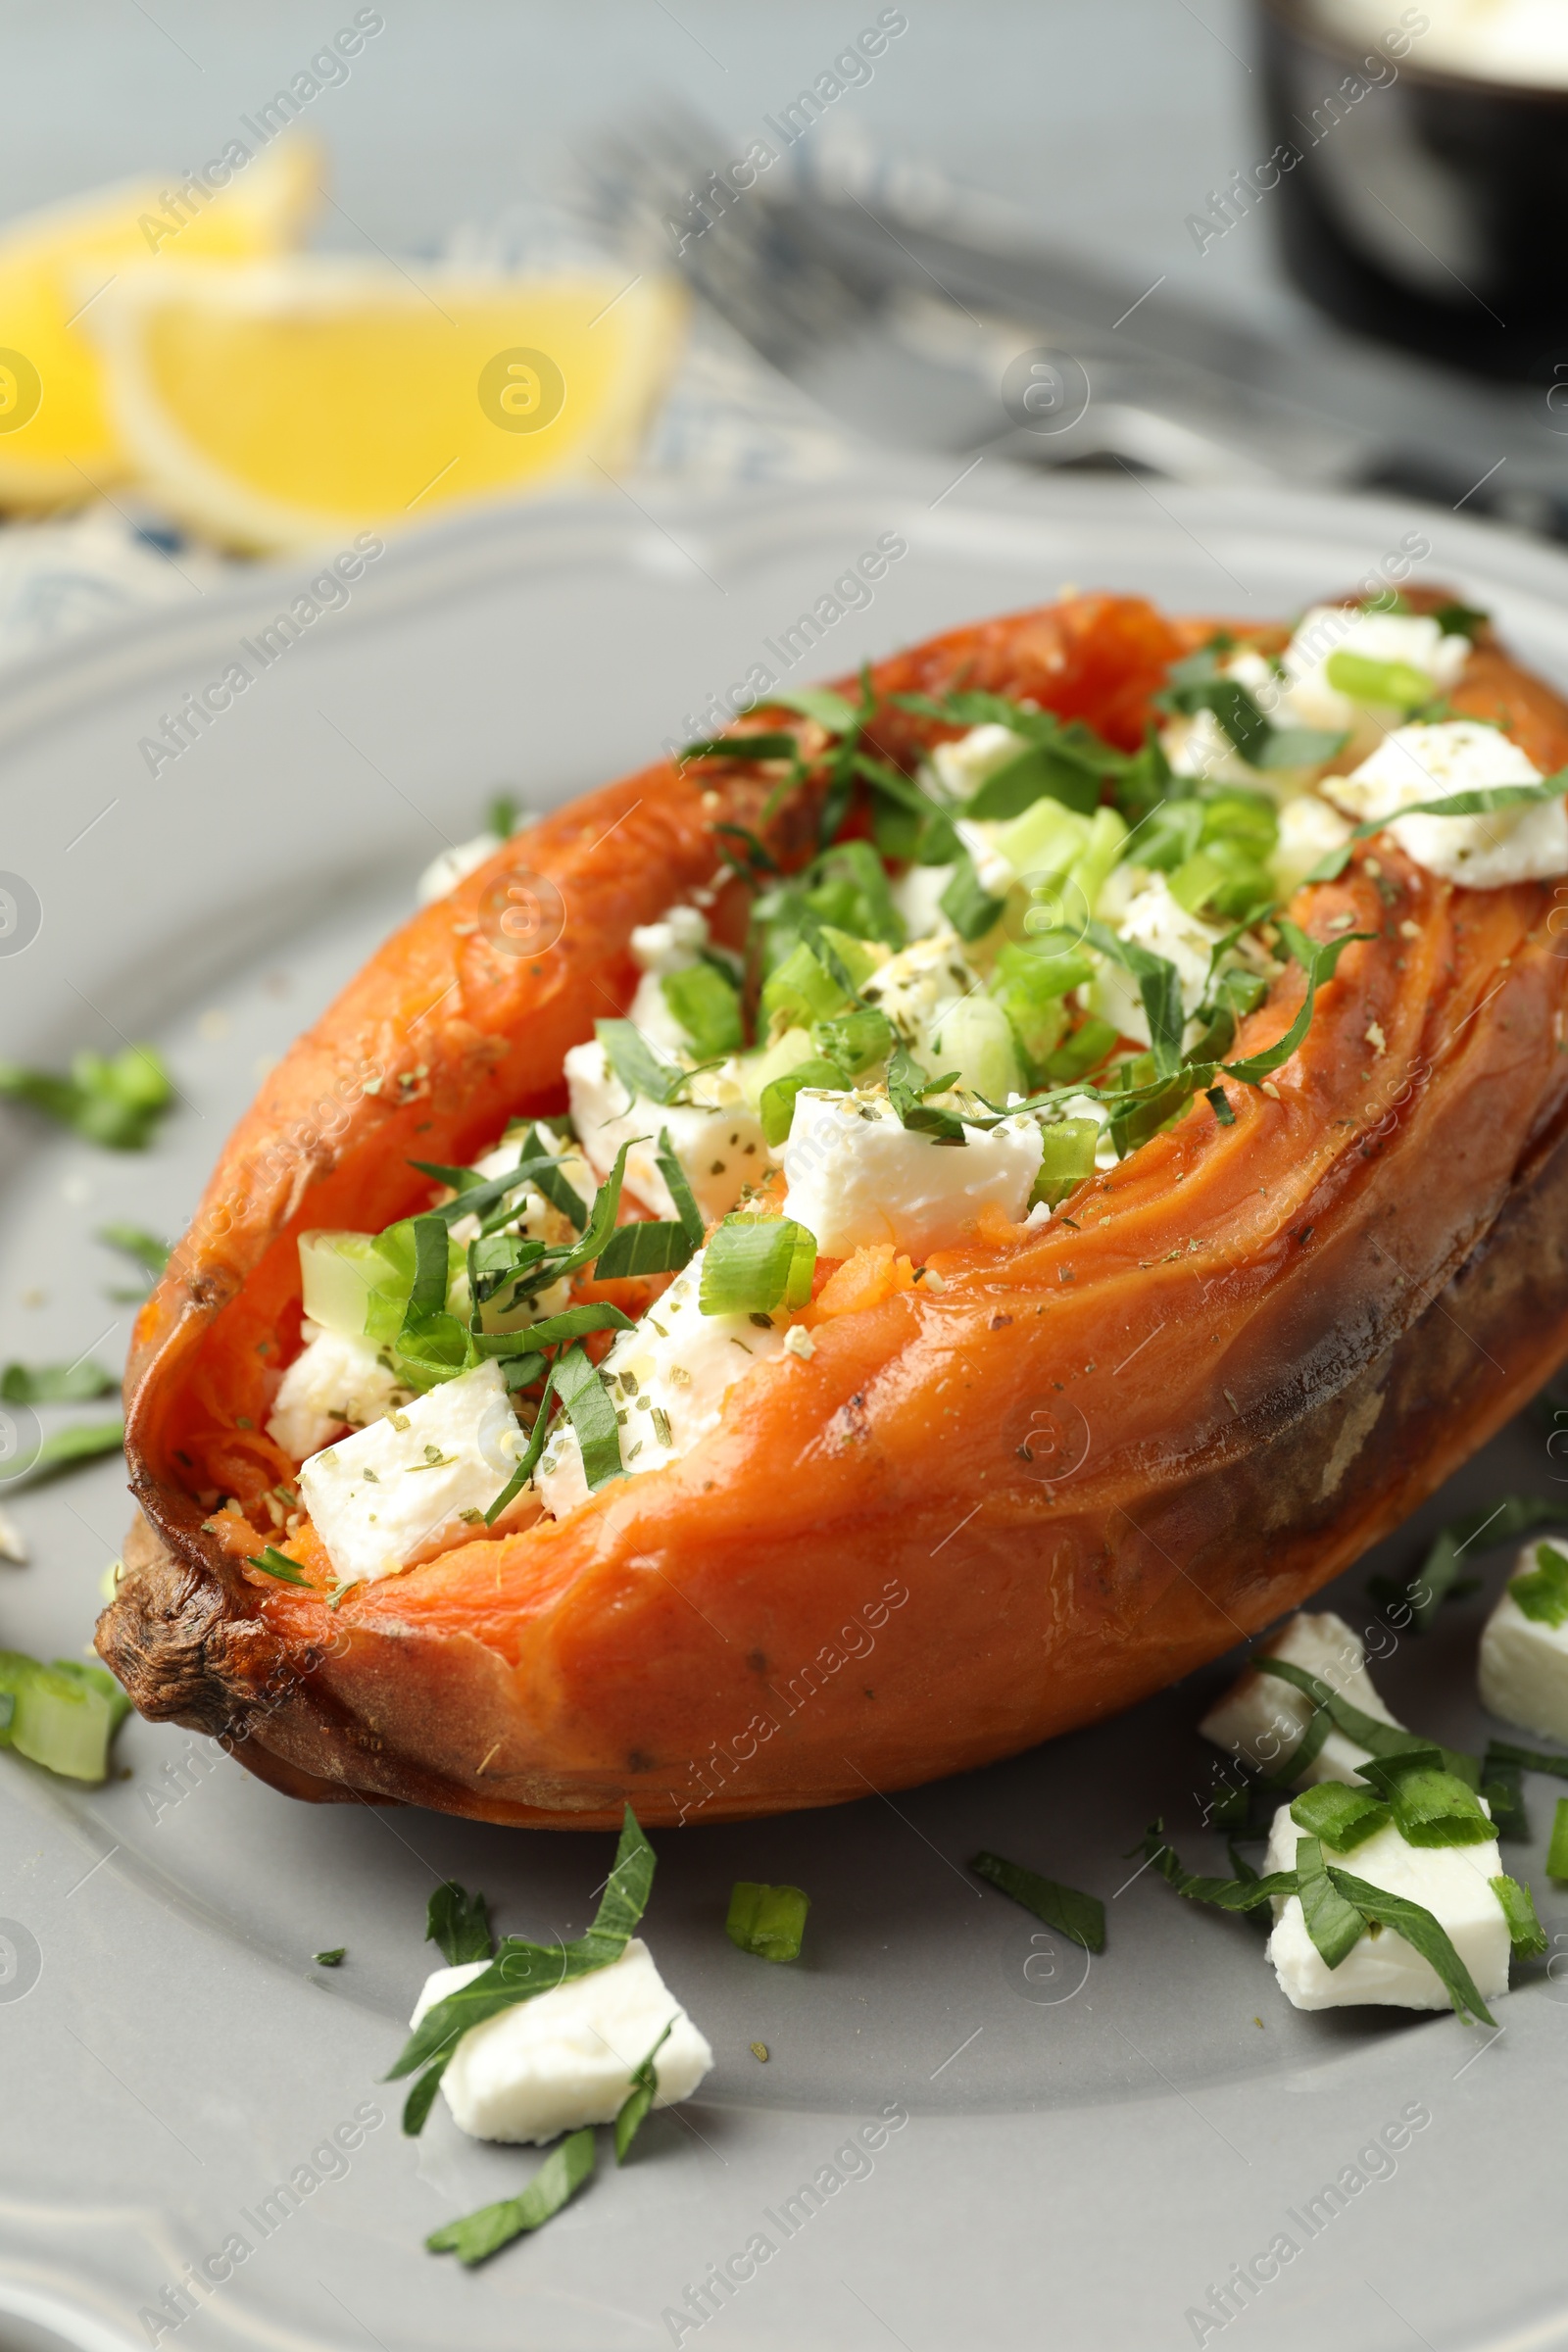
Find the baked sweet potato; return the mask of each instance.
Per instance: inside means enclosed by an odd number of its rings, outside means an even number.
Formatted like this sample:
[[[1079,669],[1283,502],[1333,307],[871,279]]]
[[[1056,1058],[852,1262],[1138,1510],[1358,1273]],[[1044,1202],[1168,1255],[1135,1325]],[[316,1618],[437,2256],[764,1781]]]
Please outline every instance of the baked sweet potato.
[[[995,1217],[928,1260],[941,1288],[869,1260],[813,1310],[810,1352],[760,1364],[729,1394],[719,1429],[667,1467],[606,1485],[566,1515],[493,1534],[328,1601],[325,1552],[308,1521],[283,1545],[305,1583],[279,1583],[245,1563],[280,1537],[293,1465],[264,1432],[281,1370],[298,1346],[301,1230],[384,1227],[432,1198],[414,1160],[464,1166],[516,1114],[561,1111],[563,1054],[631,998],[630,931],[713,878],[718,845],[760,835],[783,867],[808,856],[827,776],[819,737],[795,714],[810,773],[781,796],[776,765],[710,758],[650,767],[551,815],[404,925],[265,1082],[137,1326],[126,1385],[129,1466],[140,1513],[97,1645],[145,1715],[226,1738],[250,1769],[296,1796],[402,1801],[521,1826],[612,1827],[627,1800],[650,1825],[830,1804],[979,1765],[1133,1703],[1293,1608],[1389,1531],[1500,1425],[1568,1353],[1568,974],[1549,881],[1472,891],[1436,878],[1380,834],[1290,909],[1313,940],[1359,932],[1319,993],[1305,1039],[1265,1084],[1215,1089],[1034,1227]],[[1131,753],[1172,663],[1211,634],[1130,599],[1095,595],[951,633],[874,668],[867,748],[898,773],[954,729],[890,698],[984,691],[1079,720]],[[1451,708],[1502,723],[1544,774],[1568,762],[1568,707],[1480,635]],[[1288,1030],[1306,985],[1292,961],[1242,1026],[1237,1051],[1254,1054]]]

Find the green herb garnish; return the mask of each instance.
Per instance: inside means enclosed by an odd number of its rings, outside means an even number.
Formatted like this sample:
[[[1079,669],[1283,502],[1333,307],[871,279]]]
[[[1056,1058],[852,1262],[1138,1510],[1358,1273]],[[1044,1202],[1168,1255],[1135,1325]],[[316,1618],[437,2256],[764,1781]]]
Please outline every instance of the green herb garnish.
[[[519,2196],[493,2204],[431,2231],[424,2242],[430,2252],[454,2252],[466,2268],[483,2262],[521,2233],[538,2229],[562,2209],[592,2175],[595,2163],[595,2142],[592,2128],[572,2132],[549,2155]]]
[[[1435,815],[1453,817],[1489,813],[1504,808],[1538,805],[1561,797],[1568,788],[1568,769],[1561,769],[1539,783],[1523,783],[1477,788],[1438,799],[1411,804],[1355,826],[1347,843],[1325,856],[1304,877],[1306,884],[1336,880],[1349,862],[1354,844],[1381,833],[1404,816]]]
[[[1105,1912],[1103,1903],[1096,1897],[1044,1877],[985,1850],[972,1857],[968,1867],[1047,1925],[1090,1952],[1099,1954],[1105,1949]]]
[[[1568,1881],[1568,1798],[1559,1798],[1555,1805],[1545,1866],[1548,1877],[1559,1882]]]
[[[1404,1752],[1372,1756],[1356,1770],[1391,1804],[1394,1822],[1407,1843],[1416,1847],[1446,1847],[1490,1842],[1496,1833],[1474,1788],[1442,1766],[1443,1750],[1430,1746],[1407,1748]]]
[[[628,1804],[615,1859],[593,1924],[583,1937],[572,1942],[542,1945],[517,1937],[505,1938],[485,1973],[433,2006],[412,2034],[386,2080],[397,2080],[420,2070],[405,2108],[403,2131],[416,2135],[422,2127],[441,2076],[461,2036],[474,2025],[566,1982],[594,1972],[619,1958],[645,1910],[655,1871],[655,1854]]]
[[[1543,1543],[1535,1548],[1536,1569],[1510,1581],[1507,1590],[1516,1606],[1531,1620],[1556,1629],[1568,1621],[1568,1554],[1548,1544]]]
[[[451,1967],[493,1958],[494,1946],[486,1900],[482,1893],[469,1894],[457,1881],[444,1882],[428,1899],[426,1940],[436,1944]]]
[[[121,1383],[88,1358],[72,1364],[30,1367],[18,1363],[9,1364],[0,1376],[0,1401],[27,1404],[91,1401],[113,1393]]]
[[[1319,1753],[1330,1729],[1337,1729],[1375,1758],[1396,1759],[1414,1752],[1424,1759],[1435,1757],[1443,1769],[1471,1788],[1480,1788],[1480,1769],[1473,1757],[1441,1746],[1367,1714],[1318,1677],[1287,1660],[1259,1651],[1249,1660],[1253,1670],[1289,1683],[1313,1701],[1314,1715],[1299,1746],[1266,1778],[1266,1786],[1288,1787]]]
[[[342,1946],[316,1952],[312,1956],[315,1964],[322,1967],[333,1968],[340,1966],[346,1956],[347,1946]]]
[[[59,1658],[48,1665],[16,1651],[0,1651],[0,1699],[6,1701],[0,1726],[0,1746],[13,1747],[20,1754],[60,1776],[99,1784],[107,1777],[109,1745],[116,1729],[129,1711],[129,1700],[113,1676],[104,1667]]]
[[[260,1555],[245,1555],[248,1564],[275,1579],[297,1587],[308,1587],[309,1581],[298,1565],[273,1545],[267,1545]]]
[[[963,1121],[956,1113],[928,1102],[927,1097],[950,1089],[959,1074],[953,1070],[930,1079],[904,1047],[897,1048],[889,1061],[886,1077],[888,1098],[903,1127],[929,1135],[936,1145],[967,1148]]]
[[[615,1411],[599,1373],[579,1346],[572,1346],[557,1358],[553,1367],[555,1392],[577,1436],[585,1477],[590,1493],[624,1475]]]
[[[1367,1592],[1397,1630],[1423,1634],[1430,1630],[1441,1604],[1476,1590],[1479,1582],[1460,1578],[1460,1556],[1484,1535],[1490,1539],[1479,1547],[1484,1552],[1543,1525],[1568,1520],[1568,1507],[1560,1500],[1525,1495],[1509,1495],[1499,1503],[1460,1516],[1440,1529],[1419,1568],[1408,1578],[1372,1577]]]
[[[772,1962],[790,1962],[799,1957],[810,1898],[799,1887],[738,1881],[732,1888],[725,1924],[727,1936],[740,1950]]]
[[[655,2063],[659,2052],[671,2034],[675,2021],[672,2017],[647,2054],[633,2071],[630,2089],[614,2120],[613,2140],[617,2166],[623,2164],[638,2131],[654,2104],[658,2091],[658,2081]]]
[[[69,1076],[33,1071],[14,1062],[0,1060],[0,1095],[30,1105],[92,1142],[114,1150],[145,1150],[157,1123],[173,1100],[173,1087],[160,1054],[152,1046],[132,1045],[111,1058],[85,1049],[74,1055]]]
[[[1331,1866],[1327,1874],[1335,1889],[1360,1912],[1368,1923],[1396,1931],[1434,1968],[1459,2017],[1469,2016],[1489,2026],[1495,2026],[1465,1965],[1448,1936],[1430,1910]]]

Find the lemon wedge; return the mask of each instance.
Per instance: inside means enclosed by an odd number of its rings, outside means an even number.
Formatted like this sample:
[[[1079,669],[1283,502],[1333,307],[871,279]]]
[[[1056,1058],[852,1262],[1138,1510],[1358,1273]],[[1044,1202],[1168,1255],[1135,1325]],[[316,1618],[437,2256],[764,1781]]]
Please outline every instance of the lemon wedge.
[[[400,269],[316,256],[233,269],[189,264],[172,272],[148,264],[122,275],[89,315],[107,368],[113,416],[145,489],[192,527],[222,544],[255,551],[317,544],[339,533],[423,520],[435,507],[538,489],[615,470],[630,455],[679,351],[686,307],[679,287],[663,279],[467,279],[435,272],[419,283]]]
[[[39,509],[81,500],[126,476],[127,463],[104,404],[101,362],[86,330],[96,304],[130,266],[159,267],[172,275],[193,258],[222,256],[246,262],[295,245],[314,202],[322,165],[313,141],[292,134],[231,172],[227,185],[208,191],[199,180],[124,183],[24,218],[0,234],[0,506]]]

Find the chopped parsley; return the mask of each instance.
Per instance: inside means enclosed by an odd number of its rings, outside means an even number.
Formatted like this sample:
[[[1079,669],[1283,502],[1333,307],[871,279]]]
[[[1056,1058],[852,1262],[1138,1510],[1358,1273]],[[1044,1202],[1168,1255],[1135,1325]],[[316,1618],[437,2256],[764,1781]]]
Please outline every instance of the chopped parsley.
[[[1568,1622],[1568,1553],[1544,1542],[1535,1548],[1536,1566],[1534,1570],[1513,1580],[1506,1589],[1515,1604],[1528,1619],[1554,1629]]]
[[[481,1893],[470,1894],[456,1881],[444,1882],[430,1897],[427,1908],[426,1940],[436,1943],[451,1967],[493,1958],[494,1944],[485,1896]]]
[[[638,2131],[654,2104],[658,2091],[658,2080],[655,2062],[659,2052],[668,2038],[676,2020],[672,2018],[645,2056],[633,2071],[627,2096],[614,2118],[613,2139],[617,2165],[623,2164]]]

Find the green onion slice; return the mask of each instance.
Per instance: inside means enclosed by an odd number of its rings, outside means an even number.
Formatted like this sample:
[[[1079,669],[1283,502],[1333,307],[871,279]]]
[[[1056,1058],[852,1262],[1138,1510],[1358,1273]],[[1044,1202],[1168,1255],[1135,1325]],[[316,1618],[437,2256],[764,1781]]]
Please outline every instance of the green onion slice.
[[[1499,1902],[1508,1926],[1512,1956],[1520,1961],[1541,1957],[1548,1948],[1548,1939],[1538,1918],[1530,1888],[1510,1876],[1500,1875],[1491,1879],[1490,1884]]]
[[[807,1228],[794,1220],[731,1215],[713,1231],[704,1255],[699,1295],[700,1309],[704,1314],[769,1313],[780,1307],[797,1309],[809,1299],[816,1255],[816,1241]]]
[[[732,1888],[725,1924],[727,1936],[739,1949],[771,1962],[791,1962],[800,1955],[809,1898],[802,1889],[788,1885],[777,1886],[738,1881]]]

